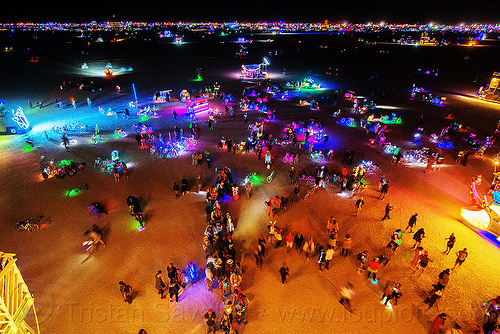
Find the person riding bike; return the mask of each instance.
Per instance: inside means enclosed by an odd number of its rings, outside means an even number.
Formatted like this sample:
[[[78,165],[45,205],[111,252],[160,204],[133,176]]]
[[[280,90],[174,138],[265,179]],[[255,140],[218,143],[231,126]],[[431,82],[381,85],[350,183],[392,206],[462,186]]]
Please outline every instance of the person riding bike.
[[[93,244],[96,245],[99,243],[101,243],[104,247],[105,245],[105,244],[102,238],[103,238],[102,230],[95,224],[93,224],[91,228],[92,229],[87,231],[83,234],[85,235],[92,239]]]

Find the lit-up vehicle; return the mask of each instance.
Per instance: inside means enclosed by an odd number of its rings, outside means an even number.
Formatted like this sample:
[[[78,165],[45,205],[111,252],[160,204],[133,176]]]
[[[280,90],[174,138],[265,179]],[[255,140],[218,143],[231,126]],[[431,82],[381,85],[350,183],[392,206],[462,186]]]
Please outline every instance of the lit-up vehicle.
[[[0,133],[5,134],[16,134],[21,133],[27,131],[22,129],[13,124],[7,126],[3,120],[4,119],[0,119]]]
[[[481,230],[486,230],[495,235],[500,241],[500,189],[496,188],[493,192],[493,201],[490,205],[486,199],[485,195],[483,199],[477,192],[477,187],[482,183],[482,176],[480,175],[474,177],[469,189],[469,194],[471,205],[470,207],[463,207],[461,210],[461,215],[468,223]]]
[[[313,90],[319,89],[321,88],[321,84],[317,84],[311,77],[308,77],[304,79],[300,86],[300,88],[305,89],[315,89]]]
[[[186,102],[186,107],[188,112],[191,113],[196,113],[204,111],[207,111],[209,108],[208,102],[208,98],[204,97],[200,97],[200,98],[187,99]]]

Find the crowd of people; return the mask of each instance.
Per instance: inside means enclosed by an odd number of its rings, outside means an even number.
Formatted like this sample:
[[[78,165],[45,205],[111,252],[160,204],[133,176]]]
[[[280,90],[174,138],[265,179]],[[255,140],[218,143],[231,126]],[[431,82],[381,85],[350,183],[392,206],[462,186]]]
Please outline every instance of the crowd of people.
[[[232,175],[229,167],[219,168],[216,184],[206,192],[206,202],[207,224],[204,234],[202,245],[206,261],[205,268],[205,280],[208,290],[218,296],[223,304],[222,314],[220,321],[216,321],[216,315],[212,308],[205,315],[205,320],[208,327],[208,333],[215,333],[217,324],[224,333],[237,333],[234,323],[247,324],[247,309],[250,302],[240,287],[243,279],[243,269],[237,258],[237,252],[234,245],[232,236],[236,225],[233,218],[229,212],[224,214],[220,206],[220,201],[224,200],[225,194],[232,182]]]
[[[276,217],[287,211],[289,204],[300,201],[303,191],[294,166],[288,172],[291,188],[291,192],[267,198],[265,202],[266,214],[270,220],[267,226],[268,234],[259,238],[253,251],[256,267],[263,268],[270,249],[283,249],[287,253],[299,253],[308,261],[317,261],[317,267],[320,272],[330,271],[335,257],[352,258],[356,263],[355,271],[379,287],[378,293],[383,305],[394,307],[405,297],[401,281],[389,280],[383,285],[377,285],[391,259],[403,252],[410,252],[406,248],[401,250],[400,246],[406,239],[414,255],[409,265],[416,279],[426,274],[426,269],[434,260],[425,244],[426,235],[424,227],[417,227],[420,216],[416,213],[409,218],[408,225],[395,229],[388,237],[389,241],[382,252],[373,254],[367,250],[352,254],[356,233],[340,233],[339,223],[333,215],[328,219],[323,233],[319,235],[303,235],[301,231],[292,231],[289,227],[277,222]],[[238,199],[238,190],[230,168],[217,166],[215,184],[206,189],[206,225],[202,245],[205,259],[204,272],[207,289],[221,300],[222,313],[219,317],[212,308],[204,316],[208,333],[215,332],[218,327],[225,333],[237,333],[236,324],[246,324],[249,300],[242,290],[244,272],[234,244],[233,235],[237,225],[231,214],[221,209],[221,202],[228,198]],[[223,137],[217,144],[220,150],[235,154],[244,151],[249,154],[252,148],[259,161],[264,157],[265,164],[272,165],[277,141],[272,135],[266,135],[262,130],[265,126],[263,121],[251,129],[250,137],[244,141],[238,141]],[[169,297],[170,302],[177,303],[187,284],[197,281],[198,271],[193,263],[189,264],[184,272],[171,263],[167,268],[167,277],[164,278],[162,270],[158,270],[155,276],[155,287],[161,299]],[[365,189],[367,170],[359,164],[349,173],[347,166],[341,169],[341,176],[335,180],[340,192],[348,190],[355,201],[355,215],[359,216],[365,204],[363,194]],[[446,268],[441,268],[435,284],[431,286],[422,302],[432,308],[445,292],[454,270],[461,267],[468,257],[468,252],[466,247],[456,252],[455,264]],[[490,333],[496,326],[496,316],[500,301],[498,297],[489,301],[486,306],[488,319],[483,327],[485,333]],[[354,296],[354,286],[350,281],[339,287],[340,303],[352,312],[351,300]],[[139,147],[152,146],[162,141],[161,136],[154,136],[150,130],[137,132],[136,139]],[[315,188],[324,186],[325,180],[332,174],[327,164],[316,168],[313,175]],[[286,285],[290,275],[296,269],[290,263],[284,262],[278,270],[282,285]],[[204,155],[196,149],[192,154],[192,164],[197,167],[204,159],[211,169],[211,158],[208,150]],[[125,302],[132,303],[134,294],[131,286],[120,280],[119,287]],[[187,176],[183,176],[180,185],[174,182],[173,187],[174,195],[178,197],[188,192]],[[137,198],[130,195],[127,200],[132,216],[143,215]],[[389,192],[389,182],[383,174],[379,183],[379,200],[385,200]],[[443,244],[443,255],[449,255],[457,241],[452,232]],[[286,139],[295,144],[299,150],[303,149],[294,128],[286,128]],[[445,322],[447,315],[441,312],[432,324],[431,333],[437,331]],[[354,152],[348,148],[339,164],[354,165]],[[395,198],[385,205],[383,221],[391,219]],[[190,125],[192,138],[199,138],[199,125]],[[249,180],[244,186],[249,199],[253,189]],[[184,132],[176,126],[174,130],[174,139],[179,139]],[[198,193],[202,190],[203,183],[199,175],[197,179]],[[113,169],[116,183],[121,179],[118,170]],[[413,234],[411,238],[404,238],[405,233]],[[306,129],[306,144],[310,134]],[[334,155],[328,155],[330,164]],[[245,124],[249,116],[245,113]],[[209,128],[213,130],[213,124],[209,123]],[[313,143],[309,143],[309,148],[313,148]],[[456,323],[455,328],[461,327]]]

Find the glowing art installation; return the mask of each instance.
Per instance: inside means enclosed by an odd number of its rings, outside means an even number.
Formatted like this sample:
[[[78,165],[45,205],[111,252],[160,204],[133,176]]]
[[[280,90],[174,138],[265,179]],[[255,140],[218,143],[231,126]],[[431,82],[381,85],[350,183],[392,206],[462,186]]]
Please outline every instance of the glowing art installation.
[[[12,114],[13,114],[12,120],[15,121],[18,126],[22,129],[28,129],[29,127],[29,123],[27,120],[22,108],[20,107],[18,107],[18,108],[16,111],[12,110]]]

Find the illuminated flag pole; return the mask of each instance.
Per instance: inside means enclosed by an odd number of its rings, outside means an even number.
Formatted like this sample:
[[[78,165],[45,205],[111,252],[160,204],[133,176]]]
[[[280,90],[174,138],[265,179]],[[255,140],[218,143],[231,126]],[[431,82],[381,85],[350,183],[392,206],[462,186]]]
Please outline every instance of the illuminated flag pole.
[[[136,84],[132,83],[132,87],[135,101],[136,106],[138,102],[136,91],[135,85]]]

